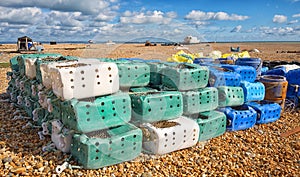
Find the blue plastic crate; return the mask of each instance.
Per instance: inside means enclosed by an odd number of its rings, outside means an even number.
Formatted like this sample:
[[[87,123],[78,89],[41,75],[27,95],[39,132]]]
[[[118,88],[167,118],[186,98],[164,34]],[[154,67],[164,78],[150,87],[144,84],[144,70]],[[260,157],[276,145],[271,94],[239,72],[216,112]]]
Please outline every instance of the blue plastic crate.
[[[265,86],[261,82],[257,82],[253,83],[245,81],[242,81],[241,84],[242,89],[243,87],[244,96],[244,100],[245,102],[254,101],[259,101],[264,99],[265,95]]]
[[[193,62],[194,64],[207,63],[214,63],[215,60],[212,58],[195,58]]]
[[[254,68],[256,71],[256,76],[260,76],[261,74],[261,70],[263,62],[262,61],[260,58],[238,58],[235,62],[236,65],[246,66],[250,66]]]
[[[227,107],[219,109],[219,111],[224,112],[227,118],[227,127],[226,127],[228,131],[235,131],[247,129],[252,127],[255,125],[257,117],[257,112],[251,107],[245,104],[244,105],[235,107]]]
[[[300,69],[296,69],[288,71],[287,75],[286,73],[286,78],[288,82],[288,84],[296,85],[300,85]]]
[[[240,74],[241,78],[241,82],[242,81],[254,82],[256,79],[256,71],[253,67],[249,66],[230,65],[221,65],[222,68],[225,68],[235,72],[239,74]]]
[[[209,86],[213,87],[226,86],[239,86],[241,81],[241,77],[238,73],[234,72],[231,71],[225,68],[217,67],[213,66],[215,67],[210,66],[209,69]]]
[[[280,117],[281,111],[281,107],[279,104],[271,102],[266,101],[263,101],[259,102],[251,102],[246,104],[250,106],[257,112],[257,117],[256,124],[263,124],[273,122],[279,119]]]

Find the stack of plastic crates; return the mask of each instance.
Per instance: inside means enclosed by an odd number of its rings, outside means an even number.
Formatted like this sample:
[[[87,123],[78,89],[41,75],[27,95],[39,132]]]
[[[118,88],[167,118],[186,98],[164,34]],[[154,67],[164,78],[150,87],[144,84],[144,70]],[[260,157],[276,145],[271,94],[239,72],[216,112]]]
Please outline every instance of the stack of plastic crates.
[[[39,133],[41,138],[46,135],[51,135],[51,138],[56,148],[64,152],[71,152],[72,155],[84,168],[93,169],[115,164],[130,160],[136,157],[141,153],[142,145],[142,130],[129,123],[131,116],[131,101],[128,93],[123,93],[119,91],[119,70],[115,63],[102,62],[98,59],[80,59],[72,57],[65,57],[55,54],[42,54],[40,55],[23,55],[11,60],[13,71],[7,74],[11,79],[9,84],[8,91],[11,95],[11,100],[19,106],[24,108],[28,114],[32,116],[32,122],[42,127]]]

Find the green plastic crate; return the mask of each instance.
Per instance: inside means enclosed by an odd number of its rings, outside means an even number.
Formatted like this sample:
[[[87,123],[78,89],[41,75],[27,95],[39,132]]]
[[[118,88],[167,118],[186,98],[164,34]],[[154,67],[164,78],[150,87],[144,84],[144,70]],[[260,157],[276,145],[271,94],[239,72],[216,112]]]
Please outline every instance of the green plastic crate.
[[[138,128],[130,124],[126,124],[121,126],[116,127],[105,130],[98,131],[85,134],[74,134],[73,139],[71,146],[71,153],[73,157],[77,160],[80,165],[87,169],[96,169],[111,165],[120,163],[131,160],[135,158],[140,155],[142,148],[142,137],[143,137],[141,129]]]
[[[192,91],[182,92],[183,98],[183,112],[185,115],[196,114],[194,113],[204,112],[216,109],[218,106],[218,91],[216,88],[212,87],[208,87],[206,88],[200,89]]]
[[[148,83],[152,86],[150,87],[155,87],[155,88],[160,86],[162,83],[162,71],[165,67],[166,69],[166,64],[164,63],[147,63],[150,67],[150,83]]]
[[[206,87],[208,83],[208,79],[209,75],[208,68],[205,66],[200,66],[195,64],[181,63],[174,66],[175,65],[167,65],[167,67],[162,70],[162,84],[167,87],[172,88],[174,88],[181,91],[192,90]]]
[[[218,89],[219,101],[219,107],[234,106],[238,106],[243,104],[244,102],[244,93],[242,88],[240,87],[222,86],[221,86],[216,89]]]
[[[95,100],[81,100],[73,99],[62,103],[62,121],[69,129],[73,129],[80,132],[89,132],[108,128],[116,126],[122,125],[130,121],[131,117],[131,103],[129,95],[125,93],[116,93],[116,94],[98,97],[95,98]]]
[[[149,122],[154,122],[158,121],[174,119],[182,115],[183,111],[183,106],[182,95],[180,92],[176,91],[163,91],[161,92],[144,92],[134,93],[130,94],[132,105],[132,120],[138,123]]]
[[[225,133],[226,129],[226,116],[224,113],[217,111],[207,111],[209,112],[205,112],[197,114],[197,116],[195,117],[200,129],[199,136],[199,141],[205,141],[212,138],[219,136]]]
[[[119,77],[120,87],[126,88],[131,87],[139,87],[146,86],[149,84],[150,80],[150,68],[146,63],[142,63],[123,61],[115,61],[116,65],[117,64],[119,71]]]
[[[10,65],[11,69],[17,71],[18,72],[19,71],[19,67],[18,60],[17,61],[18,56],[16,56],[10,59]]]
[[[130,88],[130,90],[128,91],[137,93],[140,92],[145,92],[143,93],[148,92],[157,92],[159,91],[150,87],[138,87],[134,88]]]

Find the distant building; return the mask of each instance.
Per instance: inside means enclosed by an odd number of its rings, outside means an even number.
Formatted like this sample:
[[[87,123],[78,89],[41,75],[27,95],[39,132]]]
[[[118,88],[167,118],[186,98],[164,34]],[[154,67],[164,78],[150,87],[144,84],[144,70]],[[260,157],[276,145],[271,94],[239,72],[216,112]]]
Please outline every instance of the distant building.
[[[19,51],[23,51],[36,50],[36,49],[33,43],[33,40],[27,36],[23,36],[23,37],[18,38],[17,45],[17,50]]]
[[[198,37],[188,36],[184,38],[184,42],[183,43],[188,44],[192,44],[201,43],[199,42],[201,41],[196,38]]]

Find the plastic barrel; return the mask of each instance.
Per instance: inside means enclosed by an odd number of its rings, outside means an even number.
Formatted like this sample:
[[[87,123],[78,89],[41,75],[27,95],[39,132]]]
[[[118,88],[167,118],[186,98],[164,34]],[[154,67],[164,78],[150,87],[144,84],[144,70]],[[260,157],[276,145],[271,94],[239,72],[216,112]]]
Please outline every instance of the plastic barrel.
[[[255,68],[257,73],[257,76],[260,76],[261,75],[262,61],[260,58],[238,58],[235,63],[237,65],[247,66],[251,66]]]
[[[272,75],[265,75],[260,78],[260,82],[262,82],[265,86],[265,96],[264,100],[272,101],[280,104],[282,108],[283,109],[284,109],[285,99],[286,98],[288,82],[284,76]]]

